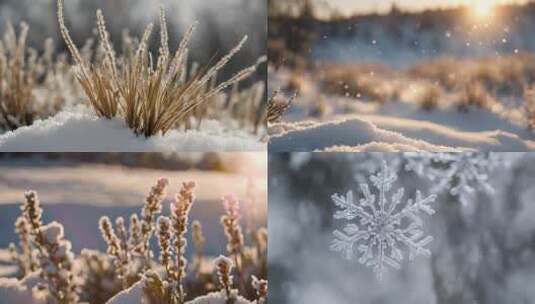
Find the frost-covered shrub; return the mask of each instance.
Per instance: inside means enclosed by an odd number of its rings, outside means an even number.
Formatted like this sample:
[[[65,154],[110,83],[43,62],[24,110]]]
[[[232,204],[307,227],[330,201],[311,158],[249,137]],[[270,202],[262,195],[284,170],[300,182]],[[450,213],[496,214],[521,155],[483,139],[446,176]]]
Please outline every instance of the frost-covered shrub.
[[[195,199],[195,182],[184,183],[172,202],[169,216],[162,214],[162,203],[166,197],[167,179],[161,178],[150,190],[141,209],[140,215],[133,213],[128,224],[122,216],[113,220],[104,215],[99,222],[100,232],[107,245],[107,252],[84,249],[78,257],[71,250],[71,243],[66,240],[63,226],[56,222],[45,224],[41,221],[43,212],[36,192],[30,191],[26,193],[21,216],[16,222],[15,228],[20,238],[18,245],[11,244],[12,262],[19,267],[18,278],[0,279],[0,304],[6,298],[11,303],[43,304],[106,303],[168,303],[172,304],[195,303],[267,303],[267,278],[267,230],[263,228],[253,231],[251,239],[253,246],[247,246],[240,224],[239,202],[235,196],[229,195],[222,198],[226,213],[220,218],[228,238],[227,251],[229,258],[222,256],[215,258],[203,255],[203,247],[207,240],[202,232],[202,225],[197,220],[190,224],[190,211]],[[186,258],[187,234],[191,224],[195,251],[193,262],[189,266]],[[160,248],[159,257],[155,258],[150,246],[155,243],[155,238]]]
[[[54,303],[65,304],[78,302],[78,292],[73,271],[74,255],[71,250],[71,243],[64,238],[63,226],[57,222],[53,222],[45,225],[42,222],[42,209],[36,192],[30,191],[25,194],[26,201],[22,207],[23,215],[29,223],[30,230],[29,234],[32,242],[33,249],[37,251],[37,256],[38,272],[43,281],[43,284],[48,291],[47,298]]]

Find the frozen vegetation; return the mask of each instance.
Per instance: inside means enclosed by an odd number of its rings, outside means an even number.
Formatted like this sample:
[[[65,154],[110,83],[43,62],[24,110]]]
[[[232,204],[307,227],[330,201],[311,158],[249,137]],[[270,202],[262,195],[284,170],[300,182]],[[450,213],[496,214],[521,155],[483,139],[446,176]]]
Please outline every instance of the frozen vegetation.
[[[193,61],[191,55],[215,51],[208,50],[196,51],[197,44],[190,44],[199,22],[194,22],[178,37],[169,37],[175,33],[173,28],[168,28],[166,11],[163,6],[159,7],[158,21],[159,45],[153,45],[155,24],[149,22],[138,37],[125,29],[119,37],[111,36],[103,10],[96,9],[96,32],[82,44],[77,45],[79,33],[71,32],[69,2],[64,13],[63,0],[56,3],[58,24],[55,34],[63,40],[66,50],[56,48],[62,43],[42,37],[43,45],[36,48],[28,43],[32,30],[24,21],[18,27],[6,22],[3,38],[0,43],[0,151],[219,151],[258,151],[266,149],[266,109],[264,101],[265,83],[256,71],[266,60],[265,56],[260,56],[251,62],[235,62],[238,53],[245,48],[248,40],[246,34],[222,55],[213,57],[211,64]]]
[[[212,171],[170,171],[98,165],[73,166],[66,160],[62,162],[41,159],[23,160],[2,164],[2,173],[12,186],[8,191],[1,191],[0,221],[7,224],[2,227],[0,259],[0,303],[198,303],[267,303],[267,244],[265,188],[256,188],[240,173],[220,173]],[[248,164],[247,175],[256,176],[258,168],[244,157],[243,162]],[[40,187],[42,195],[29,191],[22,195],[21,188]],[[145,195],[148,181],[158,180]],[[198,180],[174,185],[176,180]],[[240,198],[234,195],[221,196],[234,191]],[[170,179],[156,177],[166,174]]]

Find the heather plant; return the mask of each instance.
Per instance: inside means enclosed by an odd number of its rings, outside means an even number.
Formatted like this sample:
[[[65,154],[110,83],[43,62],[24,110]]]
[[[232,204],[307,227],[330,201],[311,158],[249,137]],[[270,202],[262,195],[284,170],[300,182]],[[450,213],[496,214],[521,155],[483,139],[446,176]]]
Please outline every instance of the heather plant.
[[[141,212],[141,224],[137,224],[136,216],[132,216],[133,220],[131,229],[134,231],[139,231],[139,236],[133,239],[139,238],[141,241],[134,244],[133,248],[149,262],[152,257],[152,253],[149,246],[150,239],[155,229],[155,222],[157,214],[161,213],[162,208],[161,204],[166,192],[166,188],[169,183],[167,179],[161,178],[151,189],[148,196],[146,197],[144,205]],[[133,235],[137,235],[138,233],[133,233]]]
[[[255,288],[257,296],[257,303],[260,304],[266,304],[267,302],[268,283],[267,280],[260,279],[256,278],[258,277],[252,276],[253,287]]]
[[[105,118],[122,117],[127,125],[137,135],[148,137],[158,134],[165,134],[171,129],[180,126],[191,128],[190,119],[196,117],[201,119],[204,115],[203,106],[211,102],[220,92],[252,75],[259,64],[264,62],[266,58],[261,58],[253,65],[240,71],[225,81],[217,83],[217,74],[243,46],[247,39],[246,36],[228,53],[212,65],[188,70],[188,62],[189,43],[196,25],[191,26],[185,34],[173,55],[170,50],[165,11],[162,6],[160,13],[160,45],[158,55],[154,57],[148,49],[148,44],[153,28],[153,23],[148,25],[138,43],[131,42],[130,46],[135,45],[135,51],[131,51],[119,57],[111,43],[102,11],[97,10],[97,28],[103,54],[96,62],[90,63],[85,59],[73,41],[65,24],[63,12],[63,0],[58,0],[58,17],[61,34],[66,43],[75,63],[75,75],[97,115]]]
[[[32,272],[37,268],[37,263],[35,255],[32,251],[32,247],[30,235],[30,228],[29,224],[27,220],[24,216],[20,216],[15,223],[15,230],[19,238],[19,244],[20,252],[17,248],[15,244],[10,244],[9,250],[12,260],[16,261],[19,271],[18,277],[22,278],[23,277]]]
[[[65,239],[63,226],[56,222],[44,224],[42,220],[43,211],[36,193],[32,191],[26,193],[21,216],[16,222],[15,229],[19,237],[18,245],[11,244],[12,260],[19,269],[17,283],[21,290],[31,290],[23,295],[26,303],[56,303],[60,304],[83,303],[97,304],[104,303],[169,303],[173,304],[194,303],[218,304],[267,303],[267,229],[261,228],[252,232],[251,246],[247,245],[241,229],[238,198],[229,194],[222,199],[226,213],[220,218],[227,237],[227,256],[215,258],[205,255],[204,248],[207,241],[199,221],[190,222],[190,212],[195,200],[196,183],[192,182],[183,183],[180,190],[171,202],[170,214],[162,214],[168,180],[161,178],[151,188],[142,206],[140,216],[136,213],[130,215],[128,223],[123,216],[112,219],[103,215],[98,224],[101,234],[107,246],[106,252],[84,249],[78,257],[71,251],[71,243]],[[195,252],[193,262],[189,266],[186,258],[187,236],[190,227]],[[159,257],[154,257],[151,249],[156,243],[159,248]],[[0,283],[0,294],[5,291],[9,297],[10,289]]]
[[[198,221],[192,221],[192,234],[193,242],[195,250],[195,254],[193,262],[193,270],[199,277],[200,273],[202,263],[204,248],[206,241],[202,231],[202,224]]]
[[[47,299],[53,303],[66,304],[77,303],[79,299],[73,270],[74,256],[71,250],[71,243],[64,238],[63,226],[57,222],[53,222],[46,225],[42,224],[42,209],[36,192],[30,191],[25,194],[26,199],[21,209],[28,224],[29,233],[33,248],[37,251],[38,271],[39,277],[43,279],[44,286],[48,291]]]

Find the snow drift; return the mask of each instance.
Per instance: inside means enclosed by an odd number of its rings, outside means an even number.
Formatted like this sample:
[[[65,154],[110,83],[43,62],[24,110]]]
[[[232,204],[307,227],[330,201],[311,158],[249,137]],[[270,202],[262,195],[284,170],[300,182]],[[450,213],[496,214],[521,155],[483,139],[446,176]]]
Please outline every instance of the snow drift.
[[[265,149],[266,145],[257,137],[232,127],[231,122],[225,123],[212,120],[203,121],[199,129],[186,131],[172,130],[164,136],[159,135],[148,138],[137,136],[118,118],[110,120],[98,117],[88,108],[83,105],[67,109],[48,119],[35,121],[33,125],[25,127],[0,135],[0,151],[9,152],[44,152],[48,151],[63,152],[173,152],[178,151],[182,152],[193,151],[199,152],[212,151],[260,151]]]

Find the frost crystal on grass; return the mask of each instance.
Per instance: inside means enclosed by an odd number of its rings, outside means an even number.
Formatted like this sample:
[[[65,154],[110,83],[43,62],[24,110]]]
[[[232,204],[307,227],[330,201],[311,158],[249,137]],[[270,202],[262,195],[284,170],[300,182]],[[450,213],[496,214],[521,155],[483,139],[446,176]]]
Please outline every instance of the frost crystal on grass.
[[[423,212],[431,215],[435,213],[430,204],[435,201],[437,195],[431,195],[423,199],[421,192],[417,191],[415,200],[409,199],[404,205],[401,201],[405,191],[402,187],[393,194],[391,201],[387,200],[387,195],[397,178],[396,173],[383,162],[381,171],[370,177],[371,184],[377,189],[378,197],[370,191],[368,184],[360,184],[362,198],[356,203],[351,190],[344,197],[334,193],[332,200],[339,209],[334,214],[335,220],[342,220],[346,222],[342,230],[333,231],[334,238],[330,247],[331,251],[341,252],[349,261],[356,255],[354,247],[357,249],[360,263],[372,268],[380,281],[387,265],[399,270],[403,255],[400,245],[407,247],[409,251],[409,260],[413,260],[418,255],[430,256],[431,252],[424,247],[434,239],[430,236],[424,236],[423,222],[419,215]]]
[[[491,153],[441,153],[435,154],[423,153],[406,154],[406,170],[413,171],[419,176],[427,178],[434,183],[431,191],[435,193],[446,191],[453,196],[457,197],[462,204],[467,204],[470,196],[477,190],[482,190],[488,193],[493,193],[494,189],[489,182],[489,174],[496,168],[503,164],[504,160],[497,154]]]

